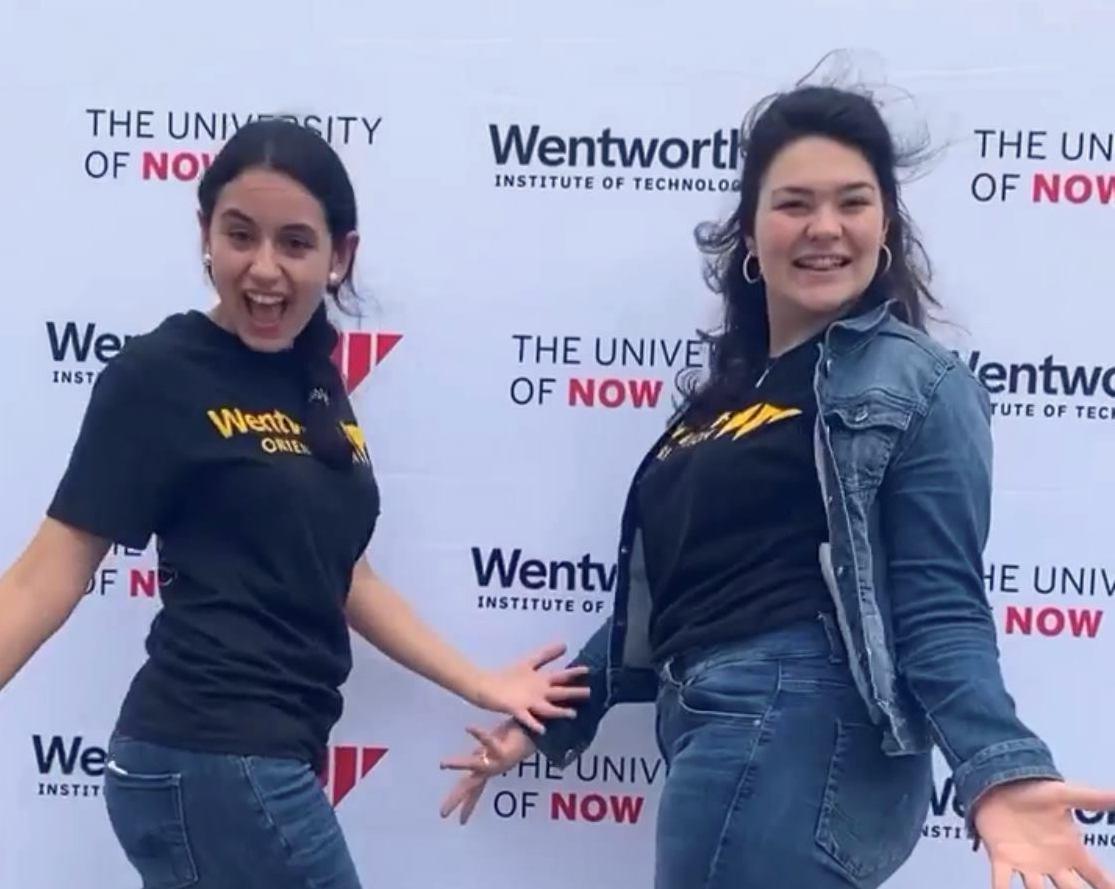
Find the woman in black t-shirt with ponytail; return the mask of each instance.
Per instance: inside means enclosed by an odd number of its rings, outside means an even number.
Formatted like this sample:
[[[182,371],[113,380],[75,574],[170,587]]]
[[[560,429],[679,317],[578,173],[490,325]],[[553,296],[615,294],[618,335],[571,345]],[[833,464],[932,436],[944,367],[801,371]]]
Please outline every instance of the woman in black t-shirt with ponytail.
[[[506,713],[528,724],[571,714],[568,705],[588,693],[569,684],[583,670],[538,671],[564,650],[552,645],[499,672],[480,670],[438,638],[370,567],[364,557],[379,511],[379,497],[366,445],[330,356],[337,340],[323,301],[348,287],[358,240],[354,192],[341,160],[321,137],[297,124],[268,119],[246,125],[222,148],[199,185],[199,214],[205,266],[220,299],[213,311],[179,313],[128,343],[97,380],[70,462],[39,531],[0,583],[0,688],[64,622],[112,542],[140,548],[157,536],[162,607],[146,641],[148,657],[127,692],[108,751],[104,794],[114,831],[145,886],[208,889],[281,889],[317,885],[353,889],[360,885],[342,834],[318,780],[330,731],[342,712],[341,686],[351,670],[349,627],[399,663],[483,708]]]

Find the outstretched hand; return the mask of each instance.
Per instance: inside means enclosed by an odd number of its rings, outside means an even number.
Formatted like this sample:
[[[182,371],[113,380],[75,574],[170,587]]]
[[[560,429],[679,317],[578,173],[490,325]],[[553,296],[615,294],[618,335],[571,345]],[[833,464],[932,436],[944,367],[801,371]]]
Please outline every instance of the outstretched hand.
[[[503,773],[535,752],[535,746],[529,735],[515,722],[507,721],[490,732],[475,728],[466,729],[480,744],[468,755],[452,758],[442,762],[441,769],[467,772],[453,787],[443,802],[440,810],[441,818],[447,818],[460,806],[459,822],[463,825],[469,820],[485,789],[490,777]]]
[[[1115,889],[1115,881],[1088,851],[1072,815],[1074,809],[1101,811],[1115,808],[1115,793],[1048,779],[1026,779],[995,786],[977,803],[974,815],[976,829],[991,861],[993,889],[1008,889],[1015,873],[1021,875],[1025,889],[1043,889],[1048,878],[1057,889]]]
[[[539,719],[572,718],[577,714],[573,708],[558,706],[589,698],[589,688],[574,683],[589,672],[587,667],[571,667],[544,673],[541,668],[562,656],[566,650],[566,645],[556,643],[546,646],[503,669],[487,674],[473,702],[482,708],[510,715],[536,733],[541,734],[546,730]]]

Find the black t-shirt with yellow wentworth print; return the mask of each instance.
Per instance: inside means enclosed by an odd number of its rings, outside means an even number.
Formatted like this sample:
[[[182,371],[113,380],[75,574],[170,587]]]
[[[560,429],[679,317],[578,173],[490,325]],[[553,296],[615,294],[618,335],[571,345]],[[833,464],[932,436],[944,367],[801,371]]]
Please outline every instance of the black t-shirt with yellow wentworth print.
[[[343,428],[353,448],[353,470],[340,472],[309,455],[300,423],[306,393],[293,352],[255,353],[199,311],[169,317],[152,332],[131,340],[98,377],[70,462],[47,513],[56,520],[139,549],[156,535],[162,608],[154,620],[146,644],[148,659],[136,676],[121,709],[117,729],[124,736],[201,751],[293,757],[320,765],[331,728],[343,710],[339,688],[352,668],[349,636],[343,608],[355,563],[368,544],[380,507],[368,452],[346,399]]]
[[[816,409],[813,381],[818,339],[813,339],[780,356],[752,391],[741,396],[738,406],[696,429],[681,425],[640,476],[638,500],[652,601],[650,640],[656,658],[660,660],[685,649],[733,641],[832,610],[832,601],[820,570],[819,547],[829,536],[814,458],[813,433]]]

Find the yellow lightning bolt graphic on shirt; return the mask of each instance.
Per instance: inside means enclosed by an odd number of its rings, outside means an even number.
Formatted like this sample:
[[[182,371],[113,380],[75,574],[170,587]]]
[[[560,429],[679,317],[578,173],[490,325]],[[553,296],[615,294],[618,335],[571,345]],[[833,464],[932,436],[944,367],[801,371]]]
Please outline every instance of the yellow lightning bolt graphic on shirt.
[[[688,448],[699,444],[710,439],[715,439],[734,432],[733,440],[737,440],[760,427],[801,415],[802,411],[796,408],[784,408],[765,403],[759,403],[743,410],[723,412],[700,430],[694,430],[682,423],[670,434],[671,442],[663,446],[658,456],[662,460],[675,448]]]
[[[800,415],[801,411],[795,408],[780,408],[773,405],[763,403],[733,414],[729,420],[721,425],[715,437],[718,438],[735,430],[734,441],[762,426]]]

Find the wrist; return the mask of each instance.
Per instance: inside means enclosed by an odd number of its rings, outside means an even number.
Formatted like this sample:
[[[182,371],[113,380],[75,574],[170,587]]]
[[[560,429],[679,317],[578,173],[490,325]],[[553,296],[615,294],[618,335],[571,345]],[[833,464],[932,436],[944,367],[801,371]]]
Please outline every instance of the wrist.
[[[495,676],[489,671],[478,668],[473,668],[463,684],[461,696],[472,705],[487,710],[492,696],[491,690]]]
[[[501,734],[511,746],[513,759],[520,761],[534,754],[538,749],[531,734],[517,720],[509,719],[501,727]]]
[[[538,749],[531,735],[520,726],[516,730],[514,738],[515,739],[516,749],[520,759],[524,759],[536,753]]]

